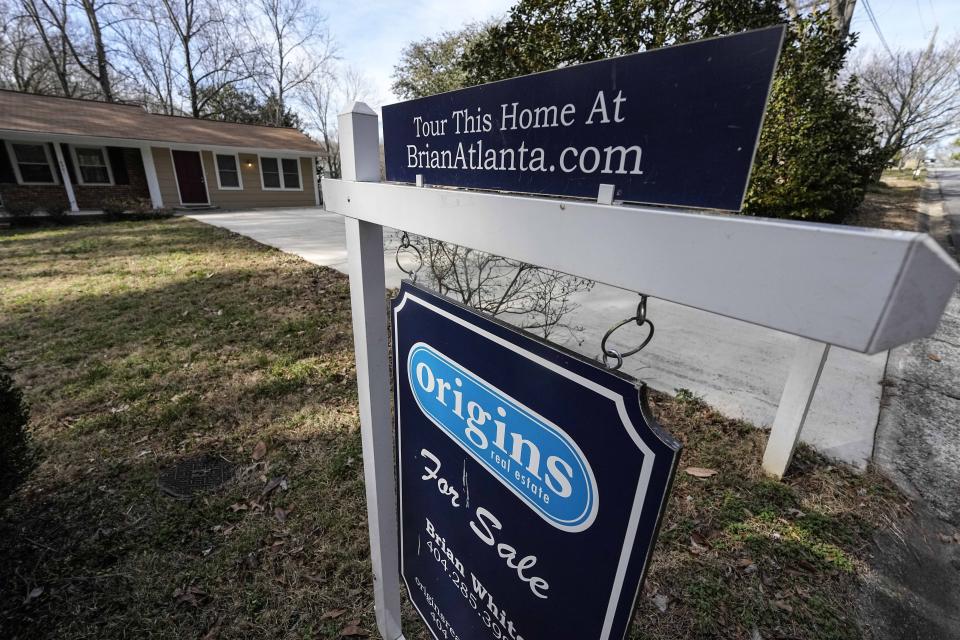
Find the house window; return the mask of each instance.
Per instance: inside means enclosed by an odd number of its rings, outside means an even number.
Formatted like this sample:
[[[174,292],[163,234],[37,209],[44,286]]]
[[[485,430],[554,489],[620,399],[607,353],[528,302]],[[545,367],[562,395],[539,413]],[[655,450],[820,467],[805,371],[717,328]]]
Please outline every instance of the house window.
[[[242,189],[242,185],[239,170],[239,163],[236,155],[228,155],[216,154],[216,161],[218,180],[218,185],[220,189]]]
[[[299,167],[299,160],[291,158],[261,157],[260,160],[263,188],[270,190],[301,190]]]
[[[112,185],[113,181],[108,159],[104,149],[100,147],[71,147],[74,157],[78,172],[78,177],[80,184],[91,185]]]
[[[284,186],[287,189],[300,189],[299,161],[295,159],[289,159],[285,158],[281,160]]]
[[[56,184],[57,180],[48,148],[45,144],[21,143],[12,142],[7,144],[10,157],[16,171],[18,181],[22,184]]]

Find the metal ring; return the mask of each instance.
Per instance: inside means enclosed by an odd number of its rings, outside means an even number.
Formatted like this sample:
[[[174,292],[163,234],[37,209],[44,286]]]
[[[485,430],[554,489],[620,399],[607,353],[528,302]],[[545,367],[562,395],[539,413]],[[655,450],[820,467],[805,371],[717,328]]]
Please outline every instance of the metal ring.
[[[623,358],[620,353],[615,350],[605,351],[602,355],[602,359],[604,366],[608,368],[608,369],[617,370],[621,368],[623,364]],[[608,357],[614,357],[618,360],[615,366],[611,366],[608,362]]]
[[[400,244],[396,252],[395,261],[399,269],[416,283],[417,275],[423,264],[422,254],[416,246],[411,244],[407,233],[404,231],[401,237]],[[410,271],[402,265],[400,261],[401,254],[405,251],[416,255],[416,268]]]
[[[604,365],[611,369],[616,370],[621,367],[625,358],[634,355],[646,347],[654,337],[654,324],[646,317],[647,309],[647,296],[642,294],[635,316],[624,320],[610,328],[604,335],[601,341],[601,349]],[[634,349],[623,352],[607,348],[607,342],[616,330],[631,323],[641,327],[645,324],[649,326],[648,336]],[[617,358],[617,363],[614,367],[609,365],[608,358]]]
[[[654,327],[651,321],[647,319],[637,322],[638,326],[642,326],[645,324],[649,326],[649,333],[639,346],[631,350],[620,353],[606,347],[607,341],[616,330],[620,328],[636,321],[635,316],[624,320],[610,328],[604,335],[601,341],[601,350],[604,354],[613,357],[616,355],[625,358],[634,355],[647,346],[652,339],[654,334]]]
[[[647,308],[647,304],[648,296],[641,294],[641,298],[637,308],[635,319],[638,326],[641,326],[646,320]]]

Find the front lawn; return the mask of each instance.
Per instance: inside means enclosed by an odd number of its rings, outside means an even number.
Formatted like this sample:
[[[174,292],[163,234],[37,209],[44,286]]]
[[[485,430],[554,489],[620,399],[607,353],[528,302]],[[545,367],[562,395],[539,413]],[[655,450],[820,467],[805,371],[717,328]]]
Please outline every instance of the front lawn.
[[[4,506],[0,530],[5,552],[0,563],[0,638],[152,638],[335,638],[360,628],[375,638],[347,278],[234,235],[186,219],[0,231],[0,361],[12,367],[31,409],[30,427],[41,461],[26,484]],[[686,448],[632,634],[634,638],[780,638],[864,638],[855,607],[859,586],[867,575],[871,536],[903,502],[887,483],[871,473],[855,476],[801,448],[791,475],[782,484],[763,478],[759,466],[766,435],[746,423],[725,419],[685,392],[676,398],[654,395],[655,411]],[[179,460],[199,454],[219,454],[238,465],[238,479],[217,492],[184,501],[166,496],[157,488],[157,474]],[[424,628],[408,614],[407,638],[426,638]],[[715,469],[718,474],[700,479],[681,471],[689,466]]]

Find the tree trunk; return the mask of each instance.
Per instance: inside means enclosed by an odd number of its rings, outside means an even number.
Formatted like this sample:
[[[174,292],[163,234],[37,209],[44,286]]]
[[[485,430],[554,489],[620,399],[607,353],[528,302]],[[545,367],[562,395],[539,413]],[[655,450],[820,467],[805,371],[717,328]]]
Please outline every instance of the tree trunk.
[[[114,102],[114,95],[112,89],[112,82],[109,73],[109,66],[100,23],[95,4],[95,0],[83,0],[83,7],[91,29],[95,51],[97,67],[97,73],[95,77],[99,84],[104,98],[107,102]]]

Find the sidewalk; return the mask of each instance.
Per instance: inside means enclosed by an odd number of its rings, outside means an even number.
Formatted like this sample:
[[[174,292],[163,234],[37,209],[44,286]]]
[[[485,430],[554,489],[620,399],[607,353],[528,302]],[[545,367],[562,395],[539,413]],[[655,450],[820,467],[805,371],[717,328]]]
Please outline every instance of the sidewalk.
[[[728,416],[746,420],[758,426],[769,426],[773,420],[793,353],[796,337],[660,300],[650,300],[648,314],[656,326],[656,336],[646,350],[626,361],[623,371],[647,382],[653,389],[671,393],[685,387]],[[801,438],[825,454],[864,469],[871,455],[879,411],[886,352],[869,356],[837,348],[831,350]],[[316,208],[192,214],[194,219],[233,231],[318,264],[346,272],[347,260],[342,217]],[[583,325],[582,344],[571,341],[564,345],[591,358],[599,354],[601,337],[611,325],[634,314],[638,295],[598,283],[593,290],[575,299],[582,306],[571,315],[571,323]],[[392,230],[385,231],[388,248],[384,257],[388,287],[397,286],[402,275],[394,262]]]
[[[875,453],[877,465],[906,492],[927,502],[941,518],[960,526],[960,289],[954,293],[937,331],[931,336],[892,350],[887,368],[883,408],[878,426]],[[957,258],[949,236],[960,237],[960,173],[955,171],[944,182],[951,197],[945,198],[940,182],[931,179],[932,185],[925,190],[924,207],[930,221],[930,233]]]
[[[870,621],[876,640],[900,640],[904,638],[960,638],[960,471],[960,290],[953,297],[935,335],[891,350],[887,368],[883,406],[877,431],[875,464],[913,499],[912,513],[892,524],[892,528],[877,536],[870,581],[863,593],[864,618]],[[932,186],[925,189],[923,204],[931,235],[955,256],[960,231],[960,171],[945,175],[944,188],[931,176]]]

